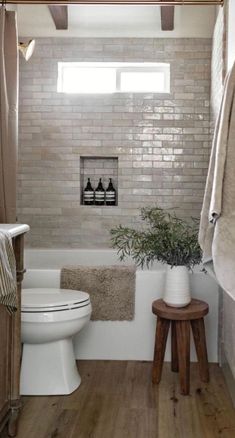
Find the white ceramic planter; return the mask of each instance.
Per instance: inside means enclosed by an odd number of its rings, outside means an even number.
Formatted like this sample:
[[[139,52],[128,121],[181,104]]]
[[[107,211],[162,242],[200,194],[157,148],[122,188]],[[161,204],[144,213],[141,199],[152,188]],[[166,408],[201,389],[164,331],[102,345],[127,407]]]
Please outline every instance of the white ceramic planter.
[[[184,266],[178,266],[171,268],[171,266],[167,264],[167,268],[165,278],[165,285],[163,301],[169,306],[174,307],[184,307],[188,305],[191,301],[191,297],[189,281],[189,274],[188,269]]]

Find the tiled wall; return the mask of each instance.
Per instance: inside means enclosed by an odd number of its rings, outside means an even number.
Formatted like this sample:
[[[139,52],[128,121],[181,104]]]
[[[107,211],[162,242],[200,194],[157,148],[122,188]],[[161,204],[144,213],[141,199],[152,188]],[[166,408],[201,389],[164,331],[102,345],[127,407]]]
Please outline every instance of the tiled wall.
[[[199,216],[203,195],[210,148],[210,85],[211,39],[205,39],[59,39],[37,38],[35,54],[27,64],[21,59],[20,74],[20,129],[18,217],[21,222],[29,223],[31,227],[29,244],[34,247],[107,247],[109,243],[109,229],[119,223],[134,225],[138,223],[139,207],[158,204],[163,207],[178,207],[178,214],[182,216]],[[57,72],[57,61],[96,61],[171,62],[171,93],[167,95],[148,94],[80,95],[63,95],[56,92]],[[80,156],[118,156],[118,206],[98,208],[80,205]]]

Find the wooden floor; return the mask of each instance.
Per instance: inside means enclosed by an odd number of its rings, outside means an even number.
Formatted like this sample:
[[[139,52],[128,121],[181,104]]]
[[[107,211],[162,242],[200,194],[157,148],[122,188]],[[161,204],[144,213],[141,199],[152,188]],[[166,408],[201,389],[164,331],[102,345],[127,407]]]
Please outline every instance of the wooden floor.
[[[151,382],[151,363],[147,362],[101,361],[79,361],[79,368],[82,378],[82,383],[79,389],[69,396],[33,397],[23,397],[23,408],[17,438],[185,438],[235,438],[235,413],[221,371],[217,365],[210,365],[210,372],[211,380],[209,384],[202,384],[199,379],[196,363],[191,366],[191,396],[181,396],[179,392],[178,376],[170,371],[170,365],[165,363],[161,384],[153,386]],[[8,436],[3,433],[3,437]]]

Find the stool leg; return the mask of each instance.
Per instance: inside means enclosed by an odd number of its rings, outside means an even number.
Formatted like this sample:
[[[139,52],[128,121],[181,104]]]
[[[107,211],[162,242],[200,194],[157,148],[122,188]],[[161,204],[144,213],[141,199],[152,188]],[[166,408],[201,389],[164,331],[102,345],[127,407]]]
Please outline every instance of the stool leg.
[[[181,394],[185,395],[189,395],[190,385],[190,321],[177,321],[176,324],[177,344],[178,354],[179,368],[180,382],[181,390]]]
[[[169,329],[170,321],[170,320],[165,319],[158,317],[157,322],[155,340],[155,346],[153,363],[152,376],[152,382],[155,384],[159,383],[161,379],[162,368],[165,352],[167,338]]]
[[[174,372],[178,372],[179,368],[178,363],[178,358],[177,343],[176,328],[176,324],[174,320],[172,320],[171,323],[171,370]]]
[[[203,382],[209,382],[209,370],[207,352],[206,342],[205,331],[204,320],[205,319],[201,318],[197,320],[191,320],[191,325],[195,344],[198,360],[200,377]]]

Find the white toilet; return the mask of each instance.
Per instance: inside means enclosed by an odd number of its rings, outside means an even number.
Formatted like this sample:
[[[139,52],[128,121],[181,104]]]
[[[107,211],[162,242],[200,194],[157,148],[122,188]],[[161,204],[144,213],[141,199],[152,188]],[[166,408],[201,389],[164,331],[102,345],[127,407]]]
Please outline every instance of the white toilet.
[[[22,332],[23,352],[21,370],[20,390],[22,395],[55,395],[70,394],[80,385],[81,379],[76,366],[72,338],[76,334],[87,324],[90,319],[91,313],[91,305],[89,295],[84,292],[51,288],[35,288],[33,289],[24,289],[22,292],[21,328]]]

